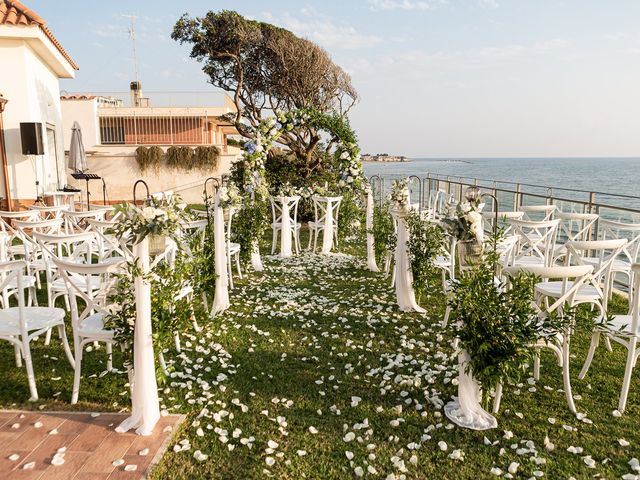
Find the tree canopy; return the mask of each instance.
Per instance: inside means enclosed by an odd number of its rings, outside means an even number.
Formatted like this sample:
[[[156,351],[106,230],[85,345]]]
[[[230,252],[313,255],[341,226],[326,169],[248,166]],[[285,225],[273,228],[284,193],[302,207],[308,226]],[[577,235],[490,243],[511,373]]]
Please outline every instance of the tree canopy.
[[[311,108],[327,113],[336,111],[343,115],[357,102],[357,94],[351,83],[350,76],[333,62],[326,51],[311,41],[298,37],[288,30],[266,23],[247,19],[233,11],[224,10],[219,12],[210,11],[203,17],[192,18],[185,14],[176,22],[171,37],[182,44],[191,44],[191,56],[204,64],[203,69],[211,84],[231,94],[237,109],[235,121],[238,132],[249,137],[242,121],[243,117],[255,128],[264,117],[275,111],[287,111],[296,109]],[[310,163],[321,138],[319,131],[312,126],[303,125],[283,135],[278,141],[287,146],[298,157]]]

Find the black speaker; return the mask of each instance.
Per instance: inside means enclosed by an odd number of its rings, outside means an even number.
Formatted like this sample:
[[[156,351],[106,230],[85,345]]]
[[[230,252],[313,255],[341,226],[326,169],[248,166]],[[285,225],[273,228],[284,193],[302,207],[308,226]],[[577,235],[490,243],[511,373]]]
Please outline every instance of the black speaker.
[[[22,153],[25,155],[44,155],[44,149],[42,133],[42,123],[33,122],[31,123],[20,123],[20,127],[22,148]]]

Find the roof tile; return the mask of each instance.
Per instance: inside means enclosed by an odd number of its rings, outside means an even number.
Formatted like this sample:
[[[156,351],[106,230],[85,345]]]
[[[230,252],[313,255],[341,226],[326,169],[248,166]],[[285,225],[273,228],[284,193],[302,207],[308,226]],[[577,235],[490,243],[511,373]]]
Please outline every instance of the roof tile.
[[[0,25],[20,25],[24,26],[37,25],[75,70],[78,70],[78,67],[51,32],[46,25],[45,21],[36,13],[17,0],[0,0]]]

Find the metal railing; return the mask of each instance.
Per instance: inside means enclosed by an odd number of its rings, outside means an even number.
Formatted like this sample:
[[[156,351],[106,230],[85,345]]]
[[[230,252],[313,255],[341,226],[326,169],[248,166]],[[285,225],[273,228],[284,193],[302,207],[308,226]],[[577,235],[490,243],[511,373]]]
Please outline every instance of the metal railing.
[[[600,224],[601,218],[628,224],[640,224],[640,196],[532,184],[467,177],[428,174],[421,178],[415,175],[403,178],[409,178],[411,203],[418,206],[420,210],[427,210],[432,191],[441,191],[457,201],[462,201],[467,187],[478,187],[481,193],[487,193],[495,197],[499,212],[519,210],[522,206],[537,205],[555,205],[563,211],[598,214],[598,219],[587,234],[586,239],[601,239],[604,231]],[[382,204],[386,197],[385,190],[391,186],[391,181],[403,177],[398,175],[388,178],[373,174],[370,180],[375,199]],[[628,279],[623,276],[614,278],[617,288],[622,291],[628,291]],[[493,205],[487,205],[486,211],[495,211]],[[621,232],[621,236],[632,240],[630,235]]]
[[[217,124],[214,119],[206,114],[202,116],[173,115],[169,110],[165,115],[138,113],[126,116],[117,114],[117,108],[110,109],[109,115],[100,108],[99,119],[100,142],[104,145],[221,145],[225,142],[223,133],[217,129]]]
[[[432,191],[442,191],[459,201],[463,199],[465,189],[472,186],[478,187],[481,191],[493,194],[497,198],[500,211],[514,211],[525,205],[540,205],[544,204],[555,205],[561,210],[588,213],[597,213],[603,218],[628,222],[640,222],[640,196],[568,188],[525,183],[521,183],[468,177],[448,176],[437,174],[429,174],[421,178],[415,175],[409,176],[410,184],[411,201],[418,204],[420,209],[427,208],[427,202]],[[390,187],[392,180],[399,177],[386,178],[377,174],[369,178],[376,198],[380,202],[384,201],[386,189]]]

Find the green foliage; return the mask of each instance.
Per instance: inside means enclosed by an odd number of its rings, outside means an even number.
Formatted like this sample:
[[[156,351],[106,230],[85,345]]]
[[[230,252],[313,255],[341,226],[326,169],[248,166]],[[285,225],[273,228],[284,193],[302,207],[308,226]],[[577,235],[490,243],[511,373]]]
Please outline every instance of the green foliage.
[[[338,239],[342,242],[343,240],[361,238],[364,233],[365,217],[366,211],[361,203],[361,197],[357,196],[352,192],[347,191],[341,196],[343,197],[340,205],[338,221]]]
[[[539,338],[550,338],[556,333],[568,328],[568,323],[573,317],[574,311],[566,311],[562,314],[554,314],[540,322],[537,316],[537,310],[533,302],[535,284],[540,280],[531,274],[521,273],[511,278],[508,285],[503,281],[498,281],[495,276],[499,255],[486,244],[486,249],[490,250],[480,263],[473,268],[462,271],[453,283],[453,294],[450,300],[451,316],[454,321],[450,324],[460,340],[459,346],[470,354],[471,360],[468,366],[476,380],[482,385],[485,404],[488,400],[489,391],[500,383],[518,383],[524,371],[524,365],[533,359],[533,345]]]
[[[254,241],[264,242],[264,233],[269,223],[270,213],[267,201],[259,199],[253,201],[246,199],[243,206],[236,212],[233,218],[232,240],[240,245],[240,259],[243,264],[248,264],[250,260]]]
[[[163,154],[161,147],[157,146],[148,147],[138,146],[135,152],[136,160],[142,174],[150,170],[152,170],[157,173],[161,165]]]
[[[393,221],[390,211],[390,203],[386,201],[382,206],[376,204],[374,207],[374,214],[372,231],[374,238],[374,248],[376,260],[379,264],[383,262],[388,253],[392,252],[395,248],[396,240],[396,234]]]
[[[419,212],[414,211],[408,215],[406,219],[409,236],[409,256],[413,277],[413,287],[417,295],[418,302],[422,295],[431,287],[430,282],[433,278],[437,278],[436,274],[438,269],[434,264],[436,259],[443,251],[444,233],[440,225],[422,219]]]

